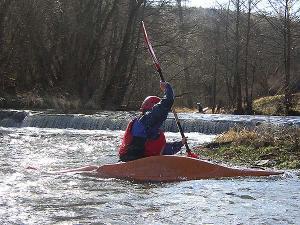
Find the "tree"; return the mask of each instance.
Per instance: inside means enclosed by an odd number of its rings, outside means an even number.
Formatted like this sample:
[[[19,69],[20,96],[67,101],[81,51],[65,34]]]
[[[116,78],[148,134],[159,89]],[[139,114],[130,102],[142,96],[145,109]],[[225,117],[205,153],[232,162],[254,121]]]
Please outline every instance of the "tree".
[[[124,109],[123,104],[135,110],[146,95],[159,95],[159,88],[153,89],[159,79],[152,67],[152,62],[144,47],[140,27],[141,18],[145,21],[149,35],[163,69],[166,80],[172,83],[178,98],[175,105],[193,107],[195,99],[205,106],[209,106],[214,110],[220,100],[241,115],[244,105],[247,113],[251,113],[252,101],[255,97],[285,93],[284,112],[289,113],[292,104],[291,97],[299,84],[300,75],[300,35],[299,0],[270,0],[272,11],[259,12],[258,0],[235,0],[217,9],[190,8],[185,6],[183,0],[136,1],[106,0],[58,0],[38,0],[10,1],[0,0],[0,70],[1,98],[8,89],[8,79],[16,84],[16,93],[20,96],[29,92],[41,97],[53,96],[59,98],[75,99],[80,102],[79,107],[91,109]],[[243,106],[243,96],[245,101]]]
[[[241,8],[241,4],[240,0],[235,0],[236,13],[235,28],[235,67],[234,86],[234,98],[236,101],[236,113],[239,114],[243,114],[242,97],[242,88],[241,84],[240,67],[240,38],[241,40],[240,33],[240,18]]]
[[[267,20],[272,24],[273,28],[277,30],[281,37],[282,55],[282,60],[284,75],[284,84],[283,88],[285,97],[284,99],[285,111],[287,115],[290,111],[292,104],[291,75],[292,71],[291,70],[292,55],[293,49],[295,49],[296,39],[294,27],[297,23],[296,19],[300,9],[298,0],[269,0],[269,4],[274,11],[278,18],[279,18],[278,23],[275,23],[271,20]]]
[[[0,79],[1,87],[0,92],[4,91],[6,84],[6,80],[11,78],[6,75],[6,68],[7,68],[9,64],[9,60],[10,60],[12,55],[12,51],[10,47],[8,47],[11,43],[15,36],[15,31],[13,30],[10,32],[6,29],[5,22],[7,15],[9,12],[10,7],[13,2],[12,0],[4,0],[0,1],[0,53],[1,51],[0,60]],[[11,33],[10,34],[7,39],[5,33],[7,32]]]
[[[245,90],[245,94],[246,106],[245,110],[247,114],[252,114],[253,109],[252,108],[252,94],[249,93],[249,87],[250,89],[249,82],[249,56],[251,36],[251,27],[252,29],[251,22],[252,24],[251,18],[252,12],[252,8],[258,4],[260,0],[248,0],[247,5],[247,19],[246,34],[246,38],[244,58],[244,74]],[[253,87],[253,82],[251,86],[252,86],[251,91]],[[252,79],[252,81],[254,77],[253,75]]]
[[[134,1],[128,0],[128,15],[127,22],[123,37],[122,42],[121,48],[119,53],[116,65],[113,72],[109,78],[108,82],[103,95],[101,103],[103,108],[114,110],[121,105],[124,99],[125,94],[130,83],[132,75],[132,64],[135,64],[134,56],[138,37],[139,29],[136,28],[140,26],[140,20],[138,20],[138,15],[139,9],[143,2],[142,0],[138,1]]]
[[[187,60],[188,58],[188,50],[186,44],[187,39],[185,36],[186,25],[184,21],[184,14],[183,16],[184,11],[181,0],[176,0],[178,9],[179,23],[179,32],[180,48],[179,53],[180,51],[179,57],[181,62],[182,60],[183,68],[182,70],[184,75],[185,90],[191,90],[192,85],[191,84],[191,80],[189,72],[189,68]],[[193,92],[190,92],[186,97],[187,103],[188,108],[192,108],[194,104],[193,103]]]

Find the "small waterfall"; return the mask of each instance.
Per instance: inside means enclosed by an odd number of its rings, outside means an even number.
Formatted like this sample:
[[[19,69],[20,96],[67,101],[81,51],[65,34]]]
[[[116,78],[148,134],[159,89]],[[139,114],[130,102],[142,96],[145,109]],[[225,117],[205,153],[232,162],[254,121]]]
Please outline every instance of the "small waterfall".
[[[79,114],[58,114],[47,112],[21,111],[13,110],[0,110],[0,126],[5,127],[28,127],[51,128],[56,128],[65,129],[69,128],[74,129],[99,130],[103,130],[107,129],[112,130],[125,130],[129,121],[139,114],[136,112],[102,112],[91,115]],[[300,127],[300,117],[277,117],[255,116],[240,116],[226,115],[192,114],[181,113],[179,117],[182,127],[185,132],[196,132],[206,134],[217,134],[228,131],[230,128],[237,127],[253,128],[261,123],[273,124],[290,125]],[[176,123],[172,114],[170,113],[162,128],[168,132],[178,132]]]
[[[0,111],[0,126],[5,127],[20,127],[20,126],[25,118],[29,115],[29,112],[23,111],[18,111],[2,110],[4,111]]]
[[[97,130],[103,130],[107,129],[114,130],[125,130],[129,119],[111,118],[111,117],[95,115],[86,115],[76,114],[72,115],[62,114],[39,114],[35,115],[31,115],[26,117],[20,127],[29,127],[52,128],[58,128],[63,129],[70,128],[74,129]]]
[[[196,132],[206,134],[219,134],[227,131],[231,128],[237,127],[241,127],[250,128],[250,129],[254,128],[256,124],[252,122],[229,121],[211,121],[196,119],[183,119],[185,120],[181,120],[181,124],[184,131],[187,132]],[[177,124],[176,123],[174,119],[170,118],[168,118],[165,122],[163,126],[164,131],[174,132],[178,132]]]

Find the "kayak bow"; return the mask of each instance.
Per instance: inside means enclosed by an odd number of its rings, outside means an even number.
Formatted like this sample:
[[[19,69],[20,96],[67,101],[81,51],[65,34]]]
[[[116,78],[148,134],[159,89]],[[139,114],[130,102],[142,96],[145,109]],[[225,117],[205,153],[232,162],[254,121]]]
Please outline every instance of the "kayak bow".
[[[74,169],[53,172],[56,173],[81,173],[103,178],[114,178],[144,182],[150,181],[153,182],[169,182],[189,180],[207,179],[214,178],[242,177],[253,176],[253,177],[262,176],[279,175],[284,173],[279,171],[263,170],[251,169],[231,168],[202,160],[180,156],[153,156],[123,163],[110,164],[99,166],[90,166]]]

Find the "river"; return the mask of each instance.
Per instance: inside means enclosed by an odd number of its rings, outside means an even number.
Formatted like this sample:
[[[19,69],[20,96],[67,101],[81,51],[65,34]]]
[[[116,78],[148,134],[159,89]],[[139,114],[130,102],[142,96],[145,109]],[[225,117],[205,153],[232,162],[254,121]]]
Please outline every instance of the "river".
[[[300,188],[299,171],[286,171],[284,175],[274,177],[258,178],[215,179],[188,181],[172,183],[136,183],[115,179],[103,179],[78,175],[61,174],[51,175],[45,171],[67,168],[72,168],[90,164],[100,165],[117,162],[116,150],[124,131],[118,130],[89,130],[67,129],[24,127],[0,127],[0,155],[1,159],[0,182],[0,224],[129,224],[245,224],[300,224]],[[187,133],[191,147],[210,141],[215,136],[196,133]],[[166,132],[168,140],[179,139],[179,134]],[[40,168],[37,170],[27,170],[28,165]]]

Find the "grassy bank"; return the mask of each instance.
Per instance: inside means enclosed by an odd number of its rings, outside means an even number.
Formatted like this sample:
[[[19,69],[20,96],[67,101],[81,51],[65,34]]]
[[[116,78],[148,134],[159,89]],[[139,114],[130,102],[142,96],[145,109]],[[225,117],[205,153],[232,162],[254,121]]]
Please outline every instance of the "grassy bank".
[[[300,129],[293,127],[288,128],[265,126],[260,126],[253,130],[231,130],[216,137],[214,144],[213,142],[204,147],[196,148],[196,152],[203,156],[214,160],[218,160],[237,165],[255,166],[262,167],[275,167],[281,169],[300,169]]]
[[[253,105],[253,109],[256,114],[267,115],[285,115],[284,96],[285,95],[277,95],[275,96],[269,96],[261,98],[254,100]],[[300,116],[300,93],[297,93],[292,95],[291,109],[288,115],[295,115]]]

